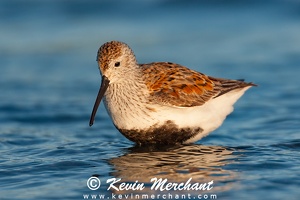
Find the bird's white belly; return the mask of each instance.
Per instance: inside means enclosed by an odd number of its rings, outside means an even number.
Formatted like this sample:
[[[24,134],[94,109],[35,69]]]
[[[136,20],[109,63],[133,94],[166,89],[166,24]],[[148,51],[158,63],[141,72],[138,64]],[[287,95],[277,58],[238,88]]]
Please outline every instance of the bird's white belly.
[[[111,104],[106,102],[107,109],[116,127],[120,130],[137,130],[146,131],[151,127],[155,127],[159,128],[166,125],[171,121],[179,130],[189,128],[195,130],[199,130],[197,134],[183,142],[186,143],[191,143],[197,141],[220,126],[223,122],[227,115],[233,111],[233,105],[249,87],[238,90],[235,90],[211,100],[204,104],[205,105],[190,107],[175,107],[152,104],[146,104],[142,102],[136,103],[129,102],[120,104],[115,103]]]

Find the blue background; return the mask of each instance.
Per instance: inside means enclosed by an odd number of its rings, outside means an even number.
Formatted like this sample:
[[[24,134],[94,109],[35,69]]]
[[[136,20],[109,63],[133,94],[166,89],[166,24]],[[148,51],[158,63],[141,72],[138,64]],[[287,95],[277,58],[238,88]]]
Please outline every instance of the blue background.
[[[1,0],[0,6],[0,199],[83,199],[83,194],[94,194],[86,187],[86,180],[93,175],[98,175],[103,184],[96,193],[111,194],[106,189],[105,182],[107,178],[118,177],[128,182],[143,181],[148,182],[152,176],[161,176],[177,182],[186,181],[190,177],[199,182],[214,180],[214,188],[211,192],[217,194],[219,199],[298,199],[300,195],[300,103],[300,3],[295,0],[242,0],[186,1],[182,0],[122,1],[47,0],[43,1],[26,0]],[[177,148],[150,149],[136,148],[116,130],[102,104],[97,114],[96,122],[92,128],[88,127],[89,118],[100,83],[100,77],[96,61],[96,53],[101,44],[111,40],[119,40],[127,43],[135,52],[138,62],[171,61],[212,76],[235,79],[244,78],[259,85],[249,90],[236,105],[236,109],[226,120],[222,127],[194,145]]]

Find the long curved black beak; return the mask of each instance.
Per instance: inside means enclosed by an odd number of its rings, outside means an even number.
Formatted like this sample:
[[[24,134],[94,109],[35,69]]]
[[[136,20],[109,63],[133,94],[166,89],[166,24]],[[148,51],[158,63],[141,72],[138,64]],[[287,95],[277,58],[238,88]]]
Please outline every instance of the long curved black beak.
[[[110,82],[108,78],[107,77],[103,75],[102,78],[102,80],[100,88],[94,105],[92,113],[90,119],[89,126],[92,126],[93,125],[96,113],[102,99],[109,85],[109,81]]]

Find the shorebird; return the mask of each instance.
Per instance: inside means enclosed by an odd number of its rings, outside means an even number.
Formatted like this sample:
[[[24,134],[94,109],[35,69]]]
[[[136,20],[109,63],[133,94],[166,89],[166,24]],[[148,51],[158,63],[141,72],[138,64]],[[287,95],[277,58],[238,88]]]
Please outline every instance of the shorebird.
[[[97,60],[102,78],[101,84],[93,109],[90,120],[90,126],[92,126],[100,102],[103,98],[106,109],[112,120],[116,128],[128,139],[139,144],[165,144],[192,143],[200,139],[216,129],[222,124],[228,114],[233,111],[233,104],[243,95],[246,90],[255,85],[241,80],[232,80],[220,78],[215,78],[193,70],[181,65],[169,62],[156,62],[145,64],[138,64],[135,56],[132,50],[127,44],[117,41],[112,41],[104,44],[100,47],[97,53]]]

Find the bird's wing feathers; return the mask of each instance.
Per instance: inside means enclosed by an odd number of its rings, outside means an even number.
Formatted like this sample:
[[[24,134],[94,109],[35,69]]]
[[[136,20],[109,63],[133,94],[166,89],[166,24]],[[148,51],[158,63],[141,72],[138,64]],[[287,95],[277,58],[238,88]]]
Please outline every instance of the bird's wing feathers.
[[[157,63],[142,64],[141,68],[144,72],[143,74],[145,82],[150,92],[150,98],[149,96],[151,102],[165,105],[181,107],[187,107],[198,106],[202,105],[210,99],[215,98],[237,88],[241,88],[252,85],[250,83],[246,83],[242,81],[230,80],[225,79],[221,79],[210,77],[177,64],[166,62],[155,62]]]

